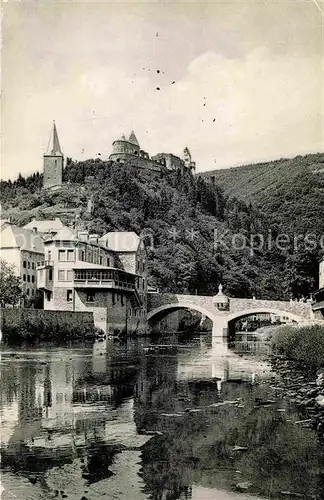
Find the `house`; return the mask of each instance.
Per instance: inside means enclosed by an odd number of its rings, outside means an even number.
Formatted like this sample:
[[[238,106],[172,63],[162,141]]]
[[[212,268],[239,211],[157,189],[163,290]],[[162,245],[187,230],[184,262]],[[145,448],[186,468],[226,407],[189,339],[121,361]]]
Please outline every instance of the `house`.
[[[19,227],[7,221],[1,225],[0,255],[5,261],[14,265],[16,272],[22,279],[22,287],[26,297],[23,305],[25,306],[34,301],[36,297],[37,287],[37,267],[44,261],[44,247],[42,239],[40,235],[31,230]]]
[[[87,311],[93,312],[95,325],[106,333],[145,333],[146,327],[147,305],[146,307],[147,285],[146,253],[144,244],[140,237],[133,232],[110,232],[100,238],[98,234],[90,234],[86,231],[78,231],[64,227],[55,234],[44,240],[45,254],[44,263],[38,267],[38,288],[44,292],[44,309],[72,311]]]

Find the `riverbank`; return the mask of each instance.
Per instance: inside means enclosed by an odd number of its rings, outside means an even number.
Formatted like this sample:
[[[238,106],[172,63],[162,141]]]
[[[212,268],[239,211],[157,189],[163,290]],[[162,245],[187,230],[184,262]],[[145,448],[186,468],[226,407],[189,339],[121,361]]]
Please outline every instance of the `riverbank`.
[[[281,396],[287,397],[291,403],[295,404],[304,416],[300,421],[299,425],[313,428],[317,433],[320,440],[324,442],[324,325],[313,325],[305,327],[286,327],[277,329],[270,340],[272,351],[270,355],[270,361],[272,368],[278,376],[276,387]]]

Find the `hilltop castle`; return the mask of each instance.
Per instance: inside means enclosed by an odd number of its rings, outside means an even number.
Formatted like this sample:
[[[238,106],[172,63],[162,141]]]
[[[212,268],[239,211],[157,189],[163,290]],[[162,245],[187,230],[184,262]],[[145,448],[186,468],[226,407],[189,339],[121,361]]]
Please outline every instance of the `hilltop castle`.
[[[133,130],[127,139],[124,135],[114,141],[112,145],[113,149],[108,159],[120,165],[126,163],[133,167],[158,173],[164,170],[180,171],[182,175],[186,172],[191,173],[195,172],[195,164],[192,160],[190,152],[187,146],[184,150],[183,159],[170,153],[159,153],[154,156],[150,157],[148,153],[141,149],[140,145]],[[50,140],[51,148],[49,147],[43,158],[44,174],[44,178],[43,185],[44,189],[58,189],[62,184],[62,178],[64,158],[60,145],[56,126],[54,121]]]
[[[160,172],[164,166],[167,170],[180,170],[182,174],[186,171],[191,172],[195,172],[195,162],[193,162],[188,148],[185,148],[184,153],[184,158],[182,159],[170,153],[158,153],[157,155],[150,157],[148,153],[141,149],[134,131],[132,131],[127,140],[124,134],[113,142],[113,151],[109,158],[110,159],[119,163],[123,163],[128,162],[139,168]]]

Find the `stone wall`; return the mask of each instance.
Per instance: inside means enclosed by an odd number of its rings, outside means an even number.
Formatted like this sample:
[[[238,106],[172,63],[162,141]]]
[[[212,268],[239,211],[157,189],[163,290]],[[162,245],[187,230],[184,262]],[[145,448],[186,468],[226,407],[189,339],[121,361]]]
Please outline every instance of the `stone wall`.
[[[44,155],[44,164],[43,185],[44,189],[62,185],[63,158],[63,156]]]
[[[130,166],[136,167],[140,169],[147,169],[151,171],[154,171],[158,173],[163,169],[165,169],[165,167],[157,162],[150,159],[135,155],[126,153],[119,153],[115,154],[111,154],[109,158],[118,164],[126,163],[132,165]]]
[[[76,291],[75,296],[75,309],[79,311],[91,311],[94,316],[95,326],[102,329],[106,333],[112,334],[118,332],[120,333],[127,330],[128,334],[146,334],[146,311],[135,308],[130,295],[125,293],[119,292],[95,291],[95,303],[87,302],[87,292],[82,289]]]

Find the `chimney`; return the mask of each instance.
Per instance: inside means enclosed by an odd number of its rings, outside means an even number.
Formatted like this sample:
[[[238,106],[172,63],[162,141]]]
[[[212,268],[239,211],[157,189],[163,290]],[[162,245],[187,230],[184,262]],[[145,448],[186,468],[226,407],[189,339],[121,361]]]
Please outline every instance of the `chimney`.
[[[97,234],[92,234],[90,235],[89,236],[89,240],[91,243],[98,244],[99,235]]]
[[[88,241],[89,237],[89,235],[88,231],[79,231],[78,234],[78,238],[82,239],[83,240]]]

